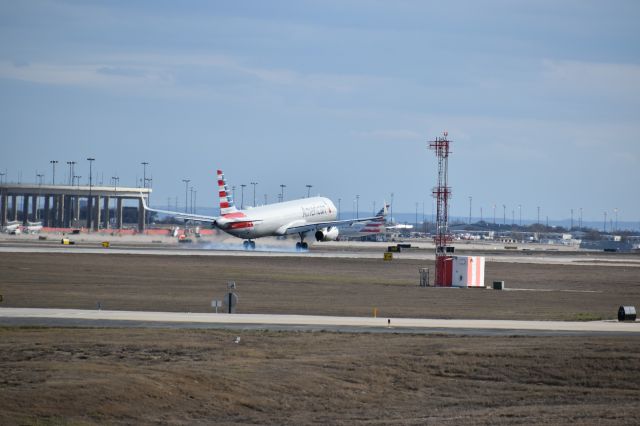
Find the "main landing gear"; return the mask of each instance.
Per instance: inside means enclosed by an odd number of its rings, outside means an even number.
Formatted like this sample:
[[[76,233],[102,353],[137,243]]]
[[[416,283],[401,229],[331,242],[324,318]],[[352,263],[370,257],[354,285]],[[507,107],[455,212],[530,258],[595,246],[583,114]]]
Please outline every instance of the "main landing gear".
[[[299,234],[301,241],[296,243],[296,251],[308,251],[308,245],[305,241],[304,243],[304,233],[301,233]]]
[[[245,250],[255,250],[255,241],[248,240],[244,240],[246,241],[243,241],[243,246]]]

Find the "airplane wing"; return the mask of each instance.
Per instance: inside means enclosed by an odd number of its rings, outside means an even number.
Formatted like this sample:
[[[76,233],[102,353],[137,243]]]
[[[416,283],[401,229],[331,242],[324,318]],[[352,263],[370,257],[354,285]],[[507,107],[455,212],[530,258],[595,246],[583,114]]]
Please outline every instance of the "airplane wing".
[[[353,223],[360,222],[364,222],[379,219],[384,216],[373,216],[363,218],[342,220],[330,221],[313,223],[309,223],[298,225],[291,226],[284,230],[283,234],[292,234],[304,232],[315,231],[323,228],[327,228],[336,226],[349,225]]]
[[[142,202],[143,204],[144,210],[149,211],[170,215],[181,219],[198,221],[205,222],[214,223],[220,218],[218,217],[200,215],[181,212],[172,211],[156,209],[151,208],[146,204],[145,197],[141,195]]]

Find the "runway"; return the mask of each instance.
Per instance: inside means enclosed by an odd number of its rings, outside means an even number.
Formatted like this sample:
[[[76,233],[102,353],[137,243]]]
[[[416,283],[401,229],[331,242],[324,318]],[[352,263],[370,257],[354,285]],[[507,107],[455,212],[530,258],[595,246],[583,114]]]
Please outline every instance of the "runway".
[[[247,251],[237,248],[222,248],[217,246],[199,245],[177,247],[173,246],[155,246],[151,244],[144,246],[112,246],[108,248],[98,247],[99,243],[67,246],[44,244],[19,244],[3,242],[0,245],[0,253],[73,253],[96,254],[120,254],[166,256],[225,256],[248,257],[301,257],[347,259],[381,259],[385,248],[373,249],[358,249],[357,246],[349,245],[342,247],[334,245],[324,247],[320,243],[307,252],[298,252],[280,245],[267,245],[257,250]],[[615,259],[596,253],[580,256],[555,253],[530,253],[526,254],[518,253],[502,253],[497,255],[485,255],[486,262],[527,263],[531,264],[582,265],[619,267],[640,267],[640,260],[637,256]],[[434,260],[434,255],[431,250],[421,249],[411,249],[398,253],[394,253],[394,259],[419,260]]]
[[[432,334],[437,333],[484,335],[615,335],[622,334],[640,336],[640,322],[593,321],[583,322],[545,321],[477,320],[351,317],[291,315],[239,314],[171,312],[125,311],[24,308],[0,308],[0,324],[15,326],[19,325],[97,327],[144,327],[256,329],[359,332]]]

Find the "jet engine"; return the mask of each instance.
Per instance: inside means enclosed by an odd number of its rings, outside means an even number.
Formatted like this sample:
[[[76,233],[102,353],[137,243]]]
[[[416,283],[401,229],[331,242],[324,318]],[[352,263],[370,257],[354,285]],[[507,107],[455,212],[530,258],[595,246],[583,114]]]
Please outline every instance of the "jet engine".
[[[316,231],[315,235],[316,241],[335,241],[337,240],[339,235],[339,231],[337,227],[330,227],[328,228],[324,228],[320,230]]]

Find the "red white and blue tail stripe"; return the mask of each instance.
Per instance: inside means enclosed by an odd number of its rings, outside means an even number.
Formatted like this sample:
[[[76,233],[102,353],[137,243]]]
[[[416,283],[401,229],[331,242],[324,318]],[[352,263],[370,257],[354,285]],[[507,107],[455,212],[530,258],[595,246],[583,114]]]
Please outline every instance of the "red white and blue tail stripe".
[[[217,170],[218,186],[219,191],[220,207],[220,213],[223,217],[228,214],[233,213],[238,211],[234,203],[232,195],[229,192],[223,172],[221,170]]]
[[[385,230],[385,224],[386,220],[387,208],[386,202],[382,209],[376,214],[376,218],[365,223],[364,227],[362,228],[360,232],[365,233],[371,234],[380,233]]]

